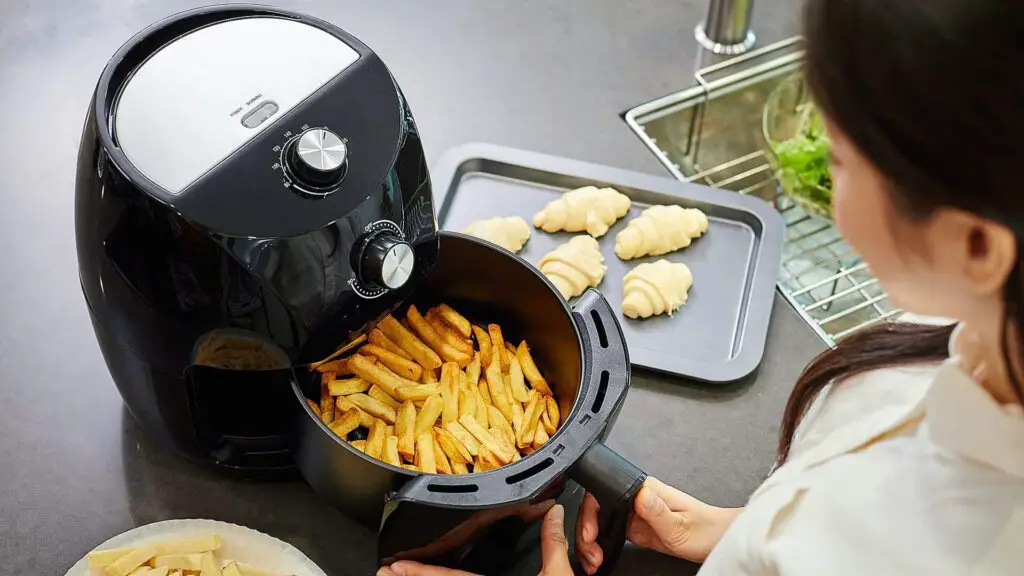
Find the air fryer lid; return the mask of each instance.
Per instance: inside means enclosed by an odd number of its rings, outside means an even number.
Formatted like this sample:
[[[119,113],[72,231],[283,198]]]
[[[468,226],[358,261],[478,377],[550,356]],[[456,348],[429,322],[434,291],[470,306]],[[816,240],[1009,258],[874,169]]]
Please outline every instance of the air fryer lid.
[[[101,136],[115,165],[141,188],[188,219],[218,234],[249,237],[288,237],[317,229],[336,220],[380,189],[401,144],[406,112],[399,91],[384,64],[362,43],[329,23],[271,8],[236,6],[195,11],[170,18],[142,32],[116,55],[100,80],[96,100]],[[335,151],[343,148],[344,176],[316,195],[299,193],[286,171],[284,151],[302,132],[324,128]],[[323,144],[326,138],[318,132],[309,139]]]

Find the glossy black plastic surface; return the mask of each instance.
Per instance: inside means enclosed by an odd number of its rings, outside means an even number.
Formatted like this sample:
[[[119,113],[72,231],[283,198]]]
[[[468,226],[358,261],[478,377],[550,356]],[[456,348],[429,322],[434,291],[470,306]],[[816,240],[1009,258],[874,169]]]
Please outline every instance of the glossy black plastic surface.
[[[570,477],[598,491],[610,484],[585,472],[576,477],[577,462],[608,433],[628,390],[629,370],[622,334],[608,304],[597,291],[588,291],[571,310],[545,278],[525,261],[495,246],[461,234],[442,232],[439,262],[413,302],[427,307],[443,300],[476,322],[498,322],[511,343],[526,338],[539,366],[557,395],[565,422],[542,449],[516,463],[486,473],[457,476],[417,474],[370,459],[330,433],[301,401],[294,403],[297,418],[296,459],[306,480],[348,514],[380,531],[378,555],[382,564],[403,558],[424,560],[489,575],[506,566],[521,534],[544,513],[535,505],[558,495]],[[305,375],[295,388],[298,399],[319,397],[318,380]]]
[[[229,414],[249,413],[254,420],[281,407],[281,393],[290,394],[290,370],[252,371],[247,368],[287,368],[323,358],[351,336],[405,300],[425,278],[438,253],[430,182],[416,125],[387,69],[359,42],[326,23],[273,9],[233,5],[189,11],[162,22],[129,41],[106,67],[87,116],[80,149],[76,185],[76,231],[80,278],[104,357],[129,408],[144,427],[193,458],[236,468],[289,467],[292,461],[283,445],[289,427],[284,418],[269,418],[261,425]],[[269,14],[299,19],[335,34],[361,52],[361,61],[279,120],[279,124],[325,123],[336,115],[354,119],[350,134],[364,134],[341,190],[322,201],[303,199],[281,185],[280,174],[272,168],[273,144],[267,139],[281,131],[273,126],[191,186],[174,206],[127,162],[108,133],[111,94],[137,64],[168,40],[222,19]],[[382,229],[393,231],[414,247],[417,265],[409,282],[398,291],[367,290],[359,284],[350,254],[363,238]],[[263,346],[286,361],[269,364],[211,364],[201,360],[204,339],[227,330],[228,341],[238,342],[242,353],[249,346]],[[360,106],[364,98],[375,102],[353,115],[347,106]],[[369,130],[378,121],[381,131]]]

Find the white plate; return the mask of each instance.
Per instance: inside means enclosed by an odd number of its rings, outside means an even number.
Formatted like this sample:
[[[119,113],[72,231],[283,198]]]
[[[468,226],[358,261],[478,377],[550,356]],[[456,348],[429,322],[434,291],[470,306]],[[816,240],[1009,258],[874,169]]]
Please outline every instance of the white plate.
[[[140,545],[147,542],[192,537],[215,533],[221,537],[222,546],[217,552],[218,558],[225,560],[235,560],[265,571],[277,574],[301,576],[327,576],[324,572],[294,546],[266,534],[239,525],[207,519],[180,519],[159,522],[139,527],[113,537],[96,547],[93,551]],[[88,567],[87,558],[82,557],[64,576],[94,576]]]

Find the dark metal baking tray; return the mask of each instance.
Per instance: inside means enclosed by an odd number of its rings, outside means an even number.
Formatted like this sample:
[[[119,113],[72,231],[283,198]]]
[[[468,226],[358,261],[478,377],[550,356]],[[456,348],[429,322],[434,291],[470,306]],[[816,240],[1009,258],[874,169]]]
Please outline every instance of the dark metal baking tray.
[[[785,224],[774,208],[760,199],[671,179],[525,151],[484,144],[468,144],[449,151],[432,170],[439,222],[443,229],[460,230],[476,219],[518,215],[530,223],[534,213],[565,191],[587,185],[612,186],[633,200],[632,211],[599,240],[608,270],[599,288],[617,311],[622,297],[622,277],[637,264],[662,258],[688,264],[695,278],[687,303],[670,317],[665,315],[638,321],[619,316],[625,334],[632,365],[712,383],[732,382],[752,373],[761,362],[773,303]],[[664,256],[622,261],[614,253],[614,238],[642,209],[654,204],[675,204],[702,209],[709,217],[709,230],[688,248]],[[519,256],[536,265],[543,255],[572,236],[567,233],[548,234],[535,228]]]

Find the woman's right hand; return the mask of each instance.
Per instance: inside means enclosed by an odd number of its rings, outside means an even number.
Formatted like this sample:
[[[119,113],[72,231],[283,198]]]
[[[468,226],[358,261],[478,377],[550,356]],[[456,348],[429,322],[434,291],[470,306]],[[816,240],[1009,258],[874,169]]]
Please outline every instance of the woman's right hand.
[[[720,508],[709,505],[655,479],[649,477],[637,495],[635,502],[635,513],[628,526],[627,539],[636,545],[695,562],[703,562],[742,508]],[[597,542],[599,505],[594,497],[587,493],[581,506],[577,522],[576,539],[576,553],[588,574],[594,574],[603,561],[603,552]]]

